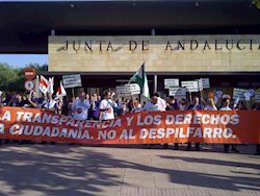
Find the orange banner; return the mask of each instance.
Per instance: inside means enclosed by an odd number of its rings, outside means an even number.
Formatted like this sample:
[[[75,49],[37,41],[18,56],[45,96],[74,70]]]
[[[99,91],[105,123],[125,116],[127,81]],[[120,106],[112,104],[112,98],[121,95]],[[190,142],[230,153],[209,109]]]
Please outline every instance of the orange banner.
[[[79,121],[67,116],[62,116],[49,112],[38,109],[19,108],[11,107],[0,107],[0,138],[8,139],[48,141],[65,142],[87,144],[150,144],[195,142],[204,143],[260,144],[260,111],[178,111],[156,112],[144,112],[126,115],[110,121]]]

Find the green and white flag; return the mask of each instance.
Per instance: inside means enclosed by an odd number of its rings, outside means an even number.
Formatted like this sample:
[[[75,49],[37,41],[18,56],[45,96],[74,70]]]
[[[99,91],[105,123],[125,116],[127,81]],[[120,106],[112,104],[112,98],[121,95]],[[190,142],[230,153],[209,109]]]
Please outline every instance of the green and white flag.
[[[137,83],[140,87],[141,91],[141,95],[142,95],[148,99],[150,99],[149,89],[147,77],[145,71],[145,63],[143,63],[141,67],[139,69],[132,77],[129,82],[129,83],[133,82]]]

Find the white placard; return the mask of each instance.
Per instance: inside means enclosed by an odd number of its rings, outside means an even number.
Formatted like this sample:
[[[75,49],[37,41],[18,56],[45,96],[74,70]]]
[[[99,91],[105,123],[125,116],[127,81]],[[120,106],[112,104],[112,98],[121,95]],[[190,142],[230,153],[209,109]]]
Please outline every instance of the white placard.
[[[255,95],[255,90],[253,89],[249,89],[248,92],[249,92],[251,97],[254,97]]]
[[[174,88],[170,88],[169,91],[169,96],[174,96],[174,98],[178,99],[176,100],[184,99],[182,98],[186,99],[186,96],[187,88],[177,87],[172,87]]]
[[[76,74],[72,75],[63,75],[62,78],[63,83],[64,87],[64,88],[68,88],[81,87],[82,85],[81,81],[81,77],[80,74]]]
[[[244,94],[245,100],[248,101],[249,101],[251,97],[251,93],[248,91],[245,93]]]
[[[223,92],[224,91],[218,90],[215,92],[215,94],[218,99],[222,98]]]
[[[179,79],[164,79],[164,83],[165,89],[168,89],[172,87],[178,87],[179,85]]]
[[[199,91],[202,91],[203,90],[203,86],[202,79],[199,79],[195,80],[199,82],[198,83]]]
[[[123,86],[117,86],[116,89],[116,93],[119,95],[124,96],[131,95],[135,95],[140,94],[140,86],[137,84],[127,84]]]
[[[210,88],[209,79],[210,78],[202,78],[195,80],[198,81],[199,89],[201,91],[204,89]]]
[[[181,84],[182,87],[186,87],[187,88],[189,92],[199,92],[199,82],[197,81],[182,81]]]
[[[201,78],[203,90],[204,89],[210,88],[210,85],[209,78]]]
[[[233,99],[241,98],[239,99],[241,100],[245,100],[245,98],[244,94],[248,92],[248,90],[244,89],[234,88],[233,93]]]
[[[255,94],[255,102],[260,103],[260,91],[256,91]]]

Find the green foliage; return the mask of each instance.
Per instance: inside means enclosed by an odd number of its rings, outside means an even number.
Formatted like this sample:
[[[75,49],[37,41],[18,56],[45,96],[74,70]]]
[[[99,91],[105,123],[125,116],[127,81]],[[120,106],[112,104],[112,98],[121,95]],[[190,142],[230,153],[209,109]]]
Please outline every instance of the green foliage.
[[[10,91],[23,92],[25,91],[24,84],[25,81],[23,69],[25,68],[16,68],[12,67],[5,63],[0,63],[0,90],[3,91]],[[37,73],[45,72],[48,71],[48,65],[30,64],[25,66],[35,68]]]
[[[27,65],[24,67],[28,67],[36,69],[37,73],[46,72],[48,71],[48,65],[46,64],[41,65],[37,63],[31,63]]]
[[[0,64],[0,89],[6,91],[12,91],[16,89],[16,87],[14,85],[17,81],[21,79],[19,76],[19,70],[11,67],[7,64]]]
[[[260,0],[252,0],[252,4],[254,4],[259,10],[260,8]]]

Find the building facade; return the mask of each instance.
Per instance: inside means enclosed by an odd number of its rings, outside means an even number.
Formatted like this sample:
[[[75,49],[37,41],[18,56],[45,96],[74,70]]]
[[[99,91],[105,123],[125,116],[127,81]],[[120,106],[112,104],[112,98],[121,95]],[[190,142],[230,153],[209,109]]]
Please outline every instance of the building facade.
[[[49,54],[49,71],[44,75],[53,75],[60,79],[65,74],[80,73],[84,90],[90,93],[96,92],[101,94],[104,89],[111,89],[128,82],[131,76],[145,63],[149,83],[150,91],[159,91],[166,95],[168,91],[164,86],[164,79],[177,78],[181,81],[193,80],[201,78],[209,78],[211,89],[220,89],[227,93],[232,94],[233,88],[256,89],[260,88],[260,10],[249,0],[208,0],[198,1],[190,0],[180,1],[176,0],[150,1],[124,1],[88,1],[46,2],[0,3],[0,17],[6,19],[0,22],[1,29],[0,34],[0,53],[26,53]]]

